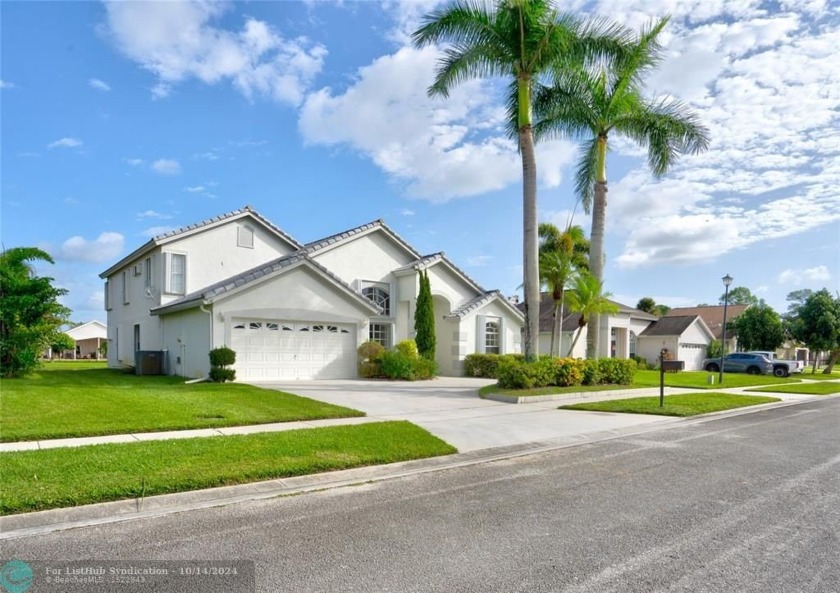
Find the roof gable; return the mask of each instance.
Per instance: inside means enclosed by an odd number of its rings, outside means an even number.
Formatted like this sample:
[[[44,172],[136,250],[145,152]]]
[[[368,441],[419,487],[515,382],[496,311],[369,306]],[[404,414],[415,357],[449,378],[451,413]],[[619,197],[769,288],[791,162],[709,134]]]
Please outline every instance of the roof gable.
[[[107,338],[107,326],[103,323],[97,320],[93,320],[69,329],[63,332],[75,340],[87,339],[96,337]]]
[[[444,252],[439,252],[421,257],[393,271],[396,276],[405,275],[417,271],[429,269],[437,265],[443,265],[457,277],[478,293],[483,294],[487,292],[486,290],[457,266],[446,256]]]
[[[446,318],[462,318],[478,310],[484,306],[495,300],[499,300],[508,309],[516,315],[519,319],[524,319],[522,312],[508,301],[498,290],[493,290],[484,293],[462,305],[451,312]]]
[[[212,229],[235,220],[249,218],[289,245],[295,250],[303,248],[301,244],[253,209],[248,204],[244,208],[236,210],[155,236],[140,247],[129,254],[100,274],[100,278],[106,278],[127,264],[155,248],[198,233]]]
[[[721,339],[723,322],[724,306],[706,306],[675,308],[670,310],[664,317],[670,317],[690,315],[691,316],[700,316],[715,339]],[[728,322],[733,320],[747,309],[750,305],[727,305],[726,310]]]
[[[325,251],[334,249],[348,242],[366,235],[377,232],[381,232],[393,242],[414,258],[420,258],[420,254],[380,219],[359,226],[306,244],[301,248],[309,255],[315,255]]]

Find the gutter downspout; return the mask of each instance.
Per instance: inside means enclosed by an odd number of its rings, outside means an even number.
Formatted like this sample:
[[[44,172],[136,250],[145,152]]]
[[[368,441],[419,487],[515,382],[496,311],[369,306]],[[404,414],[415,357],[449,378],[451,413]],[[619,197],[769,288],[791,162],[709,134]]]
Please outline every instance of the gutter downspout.
[[[204,313],[208,315],[209,327],[209,347],[208,352],[213,349],[214,339],[214,327],[213,322],[212,311],[205,308],[208,303],[205,301],[199,306],[199,310]],[[210,380],[209,374],[204,377],[199,379],[188,381],[185,383],[192,383],[206,381]]]

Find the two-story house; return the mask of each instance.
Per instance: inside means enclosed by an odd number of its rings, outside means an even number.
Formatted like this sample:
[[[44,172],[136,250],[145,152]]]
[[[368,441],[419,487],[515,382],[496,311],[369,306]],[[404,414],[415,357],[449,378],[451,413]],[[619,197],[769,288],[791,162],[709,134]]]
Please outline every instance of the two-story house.
[[[523,315],[497,291],[486,291],[441,253],[423,256],[380,220],[303,245],[247,206],[242,209],[155,237],[103,272],[108,319],[109,367],[134,366],[136,352],[144,350],[164,351],[169,373],[192,377],[205,376],[209,370],[208,350],[225,345],[237,351],[236,376],[245,380],[347,378],[356,377],[356,348],[363,342],[372,338],[389,347],[401,340],[414,337],[414,310],[419,287],[418,270],[428,270],[433,297],[437,342],[436,357],[442,375],[461,375],[463,358],[471,352],[519,352]]]

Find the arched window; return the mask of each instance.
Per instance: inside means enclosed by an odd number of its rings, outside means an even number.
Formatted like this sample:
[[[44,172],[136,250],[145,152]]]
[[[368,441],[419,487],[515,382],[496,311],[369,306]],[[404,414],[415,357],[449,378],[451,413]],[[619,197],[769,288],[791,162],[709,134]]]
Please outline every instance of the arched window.
[[[500,323],[497,321],[487,321],[485,325],[485,353],[492,354],[500,354]]]
[[[381,286],[369,286],[362,289],[362,294],[382,309],[381,315],[386,316],[390,316],[390,298],[389,291],[385,288]]]

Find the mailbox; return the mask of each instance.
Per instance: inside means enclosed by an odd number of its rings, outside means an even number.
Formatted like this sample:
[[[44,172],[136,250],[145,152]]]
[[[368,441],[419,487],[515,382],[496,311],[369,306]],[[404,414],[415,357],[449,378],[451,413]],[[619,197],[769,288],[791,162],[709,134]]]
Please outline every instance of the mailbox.
[[[661,368],[663,372],[672,372],[683,371],[685,362],[677,360],[661,360]]]

